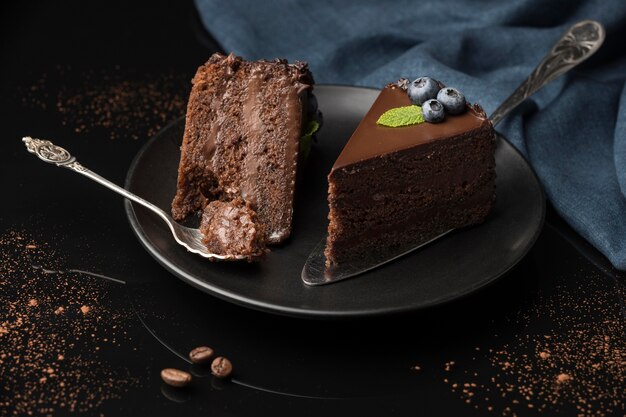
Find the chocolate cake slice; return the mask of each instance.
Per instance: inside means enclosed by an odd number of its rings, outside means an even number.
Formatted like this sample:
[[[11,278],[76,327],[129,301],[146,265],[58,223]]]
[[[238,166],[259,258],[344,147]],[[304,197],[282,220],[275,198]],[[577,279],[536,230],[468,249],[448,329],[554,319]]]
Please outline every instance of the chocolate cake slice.
[[[178,174],[177,191],[171,207],[174,220],[181,221],[190,214],[203,210],[212,201],[230,202],[240,198],[246,203],[247,210],[254,212],[264,232],[263,240],[254,240],[254,246],[281,242],[290,235],[301,137],[317,114],[317,110],[308,104],[315,103],[312,93],[313,79],[306,63],[298,62],[290,64],[283,60],[249,62],[233,55],[214,54],[197,72],[192,81],[193,85],[188,104]],[[240,236],[238,232],[228,231],[229,236]],[[204,211],[205,217],[214,211]]]
[[[429,240],[449,230],[479,223],[485,219],[495,201],[495,134],[492,125],[479,105],[469,106],[461,115],[447,115],[442,123],[422,123],[399,127],[388,127],[377,123],[381,115],[390,109],[413,105],[406,91],[407,81],[391,84],[384,88],[341,152],[328,177],[330,211],[327,244],[325,252],[327,268],[371,256],[384,256]]]

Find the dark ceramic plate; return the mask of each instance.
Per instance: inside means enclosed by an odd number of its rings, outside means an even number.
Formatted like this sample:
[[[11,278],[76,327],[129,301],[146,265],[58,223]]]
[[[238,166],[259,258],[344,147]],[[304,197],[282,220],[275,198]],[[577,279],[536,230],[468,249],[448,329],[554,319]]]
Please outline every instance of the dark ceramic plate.
[[[292,236],[286,243],[273,249],[266,259],[258,263],[212,262],[188,252],[174,241],[165,223],[144,208],[126,201],[126,210],[132,228],[142,244],[154,258],[175,275],[197,288],[228,301],[259,310],[287,315],[325,318],[375,315],[413,310],[441,304],[469,294],[491,283],[518,263],[534,243],[543,225],[545,206],[544,194],[533,171],[523,157],[505,139],[499,138],[496,152],[497,174],[497,204],[484,224],[454,232],[427,246],[394,262],[355,278],[327,286],[308,287],[300,279],[302,267],[310,252],[325,234],[327,223],[327,174],[343,146],[378,94],[378,90],[343,86],[317,86],[315,91],[324,117],[324,126],[312,151],[297,195]],[[179,119],[146,143],[134,160],[127,175],[126,188],[167,211],[174,195],[184,120]]]

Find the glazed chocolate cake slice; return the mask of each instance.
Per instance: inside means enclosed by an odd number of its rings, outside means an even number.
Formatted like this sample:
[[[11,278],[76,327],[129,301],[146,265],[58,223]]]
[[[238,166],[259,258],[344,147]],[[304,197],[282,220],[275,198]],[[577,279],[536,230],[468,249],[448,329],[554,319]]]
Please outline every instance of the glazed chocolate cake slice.
[[[428,241],[446,231],[482,222],[495,202],[495,136],[492,124],[478,105],[470,106],[460,115],[448,115],[442,123],[423,123],[400,127],[380,126],[377,122],[382,114],[391,109],[412,105],[405,89],[406,83],[396,83],[384,88],[338,157],[328,177],[330,211],[327,244],[325,252],[327,267],[373,256],[379,256]]]
[[[216,54],[197,70],[189,99],[178,174],[177,191],[172,204],[172,216],[179,222],[191,214],[204,209],[211,201],[218,200],[228,202],[241,197],[256,215],[264,230],[263,243],[278,243],[287,238],[291,230],[295,184],[299,155],[300,139],[312,114],[307,107],[312,98],[313,79],[305,63],[289,64],[284,60],[247,62],[239,57]]]

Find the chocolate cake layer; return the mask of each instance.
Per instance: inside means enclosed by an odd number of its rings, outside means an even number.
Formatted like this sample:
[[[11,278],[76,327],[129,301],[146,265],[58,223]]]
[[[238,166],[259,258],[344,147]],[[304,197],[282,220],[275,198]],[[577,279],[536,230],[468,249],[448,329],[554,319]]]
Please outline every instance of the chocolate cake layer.
[[[172,204],[172,216],[178,221],[203,208],[212,200],[229,201],[241,197],[257,215],[259,221],[264,227],[264,240],[268,243],[278,243],[290,235],[293,210],[293,202],[298,162],[299,142],[307,116],[307,104],[314,81],[305,63],[288,64],[285,60],[247,62],[238,57],[215,54],[196,72],[188,105],[178,176],[177,192]]]
[[[383,90],[344,148],[329,174],[329,225],[326,252],[327,266],[336,265],[366,256],[377,256],[426,241],[446,231],[482,222],[495,202],[495,138],[493,128],[480,106],[469,107],[465,113],[457,116],[448,116],[443,123],[428,123],[396,128],[381,126],[375,123],[383,113],[392,108],[411,105],[410,99],[402,88],[390,85]]]
[[[349,237],[345,240],[334,240],[332,247],[332,257],[336,260],[335,265],[369,256],[382,257],[387,257],[422,242],[426,242],[449,230],[476,224],[482,222],[491,209],[491,205],[483,203],[493,196],[493,187],[485,187],[481,190],[466,200],[455,201],[449,204],[437,206],[424,211],[417,212],[401,221],[377,228],[368,229],[357,238]]]
[[[345,220],[341,224],[342,228],[350,227],[368,233],[381,227],[392,227],[397,219],[407,219],[432,208],[448,206],[467,199],[487,188],[492,187],[493,183],[491,178],[476,178],[476,181],[462,185],[456,184],[438,189],[427,188],[386,197],[367,200],[363,199],[351,204],[336,205],[335,214]]]

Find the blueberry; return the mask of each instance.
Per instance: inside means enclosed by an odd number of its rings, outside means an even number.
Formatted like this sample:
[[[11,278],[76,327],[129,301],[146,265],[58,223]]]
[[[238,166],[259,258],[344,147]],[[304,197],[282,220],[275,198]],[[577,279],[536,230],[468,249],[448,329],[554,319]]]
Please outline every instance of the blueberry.
[[[420,77],[415,80],[408,85],[407,93],[413,104],[421,105],[428,100],[436,98],[439,91],[440,87],[439,83],[435,80],[429,77]]]
[[[430,99],[423,103],[422,107],[422,111],[425,121],[432,123],[437,123],[443,121],[445,117],[444,106],[440,102],[435,99]]]
[[[464,95],[454,88],[445,87],[440,90],[437,95],[437,100],[442,104],[448,114],[454,115],[463,113],[466,109],[466,101]]]

